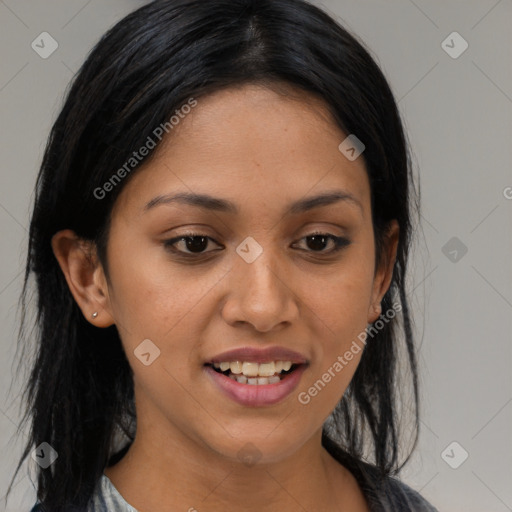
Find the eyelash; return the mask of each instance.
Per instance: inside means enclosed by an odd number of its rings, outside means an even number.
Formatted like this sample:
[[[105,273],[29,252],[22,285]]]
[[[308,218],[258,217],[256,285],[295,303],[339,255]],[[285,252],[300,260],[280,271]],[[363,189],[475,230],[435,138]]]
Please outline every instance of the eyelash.
[[[213,238],[201,233],[191,232],[187,232],[177,237],[162,241],[165,248],[186,258],[199,258],[204,255],[215,251],[210,251],[199,253],[194,253],[179,251],[173,246],[184,239],[199,237],[208,239],[213,241],[219,245]],[[329,239],[334,242],[334,248],[328,252],[322,251],[305,251],[315,254],[325,255],[327,256],[336,253],[352,243],[349,239],[318,231],[315,231],[301,238],[301,240],[315,236],[321,236]]]

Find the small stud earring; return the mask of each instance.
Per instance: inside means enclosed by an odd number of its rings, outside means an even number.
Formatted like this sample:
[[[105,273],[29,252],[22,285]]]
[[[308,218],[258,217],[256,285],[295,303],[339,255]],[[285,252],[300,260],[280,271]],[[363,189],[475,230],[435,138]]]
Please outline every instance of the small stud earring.
[[[96,318],[98,316],[98,312],[94,312],[93,314],[92,312],[92,318]]]

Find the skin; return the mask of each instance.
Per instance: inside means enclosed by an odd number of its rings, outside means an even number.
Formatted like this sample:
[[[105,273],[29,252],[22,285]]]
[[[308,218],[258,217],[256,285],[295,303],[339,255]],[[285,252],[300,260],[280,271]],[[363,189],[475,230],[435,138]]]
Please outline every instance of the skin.
[[[397,222],[391,222],[380,268],[375,268],[369,181],[362,156],[350,162],[337,148],[347,135],[338,128],[319,99],[290,89],[288,97],[252,84],[204,96],[155,151],[154,158],[130,178],[114,205],[107,255],[110,273],[107,278],[92,246],[79,239],[68,229],[54,235],[51,244],[73,295],[86,318],[100,329],[115,323],[133,371],[138,422],[135,442],[122,460],[104,471],[126,500],[140,512],[245,510],[250,511],[366,511],[370,510],[352,474],[329,455],[321,445],[321,426],[343,395],[360,361],[361,351],[305,406],[297,400],[299,392],[308,390],[379,314],[381,301],[390,284],[399,234]],[[204,373],[203,364],[223,351],[244,346],[262,347],[280,345],[304,354],[310,362],[295,392],[273,406],[245,407],[222,394]],[[158,205],[144,213],[144,206],[157,195],[180,192],[205,193],[235,202],[241,211],[237,214],[214,212],[176,203]],[[187,229],[211,237],[203,255],[197,255],[193,265],[164,247],[163,241],[187,233]],[[348,191],[360,203],[341,201],[296,215],[284,215],[285,208],[292,202],[332,189]],[[246,263],[235,250],[248,235],[255,239],[264,251],[253,263]],[[314,246],[307,237],[316,231],[349,238],[351,244],[333,254],[333,241]],[[159,357],[145,367],[133,352],[144,339],[150,339],[161,350]],[[261,458],[252,466],[242,462],[237,453],[253,444]],[[184,241],[174,245],[175,249],[190,253]]]

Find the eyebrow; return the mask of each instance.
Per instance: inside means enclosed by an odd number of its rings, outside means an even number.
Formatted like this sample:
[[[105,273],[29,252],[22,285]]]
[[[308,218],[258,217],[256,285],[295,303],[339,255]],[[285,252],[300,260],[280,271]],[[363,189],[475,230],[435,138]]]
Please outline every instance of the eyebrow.
[[[144,213],[159,205],[175,203],[194,206],[206,210],[235,214],[239,214],[239,209],[236,204],[226,199],[218,198],[205,194],[183,192],[171,195],[159,195],[149,201],[143,209]],[[331,190],[315,196],[304,198],[290,204],[285,211],[286,215],[290,214],[295,215],[317,208],[326,206],[343,201],[356,206],[363,212],[363,207],[360,201],[347,191],[339,190]]]

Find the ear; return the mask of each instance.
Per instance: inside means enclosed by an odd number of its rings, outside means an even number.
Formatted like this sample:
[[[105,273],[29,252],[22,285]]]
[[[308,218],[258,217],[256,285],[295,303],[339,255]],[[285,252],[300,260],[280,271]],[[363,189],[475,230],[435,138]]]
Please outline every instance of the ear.
[[[372,323],[378,319],[382,312],[381,302],[390,285],[392,278],[399,238],[399,226],[397,221],[394,219],[389,222],[387,233],[384,240],[379,268],[376,270],[373,285],[372,296],[368,313],[368,323]]]
[[[96,248],[93,242],[81,239],[70,229],[58,231],[52,238],[51,243],[54,254],[66,279],[69,288],[84,316],[90,323],[98,327],[107,327],[115,323],[110,307],[107,281],[101,264],[97,256]],[[97,311],[97,317],[91,316]]]

